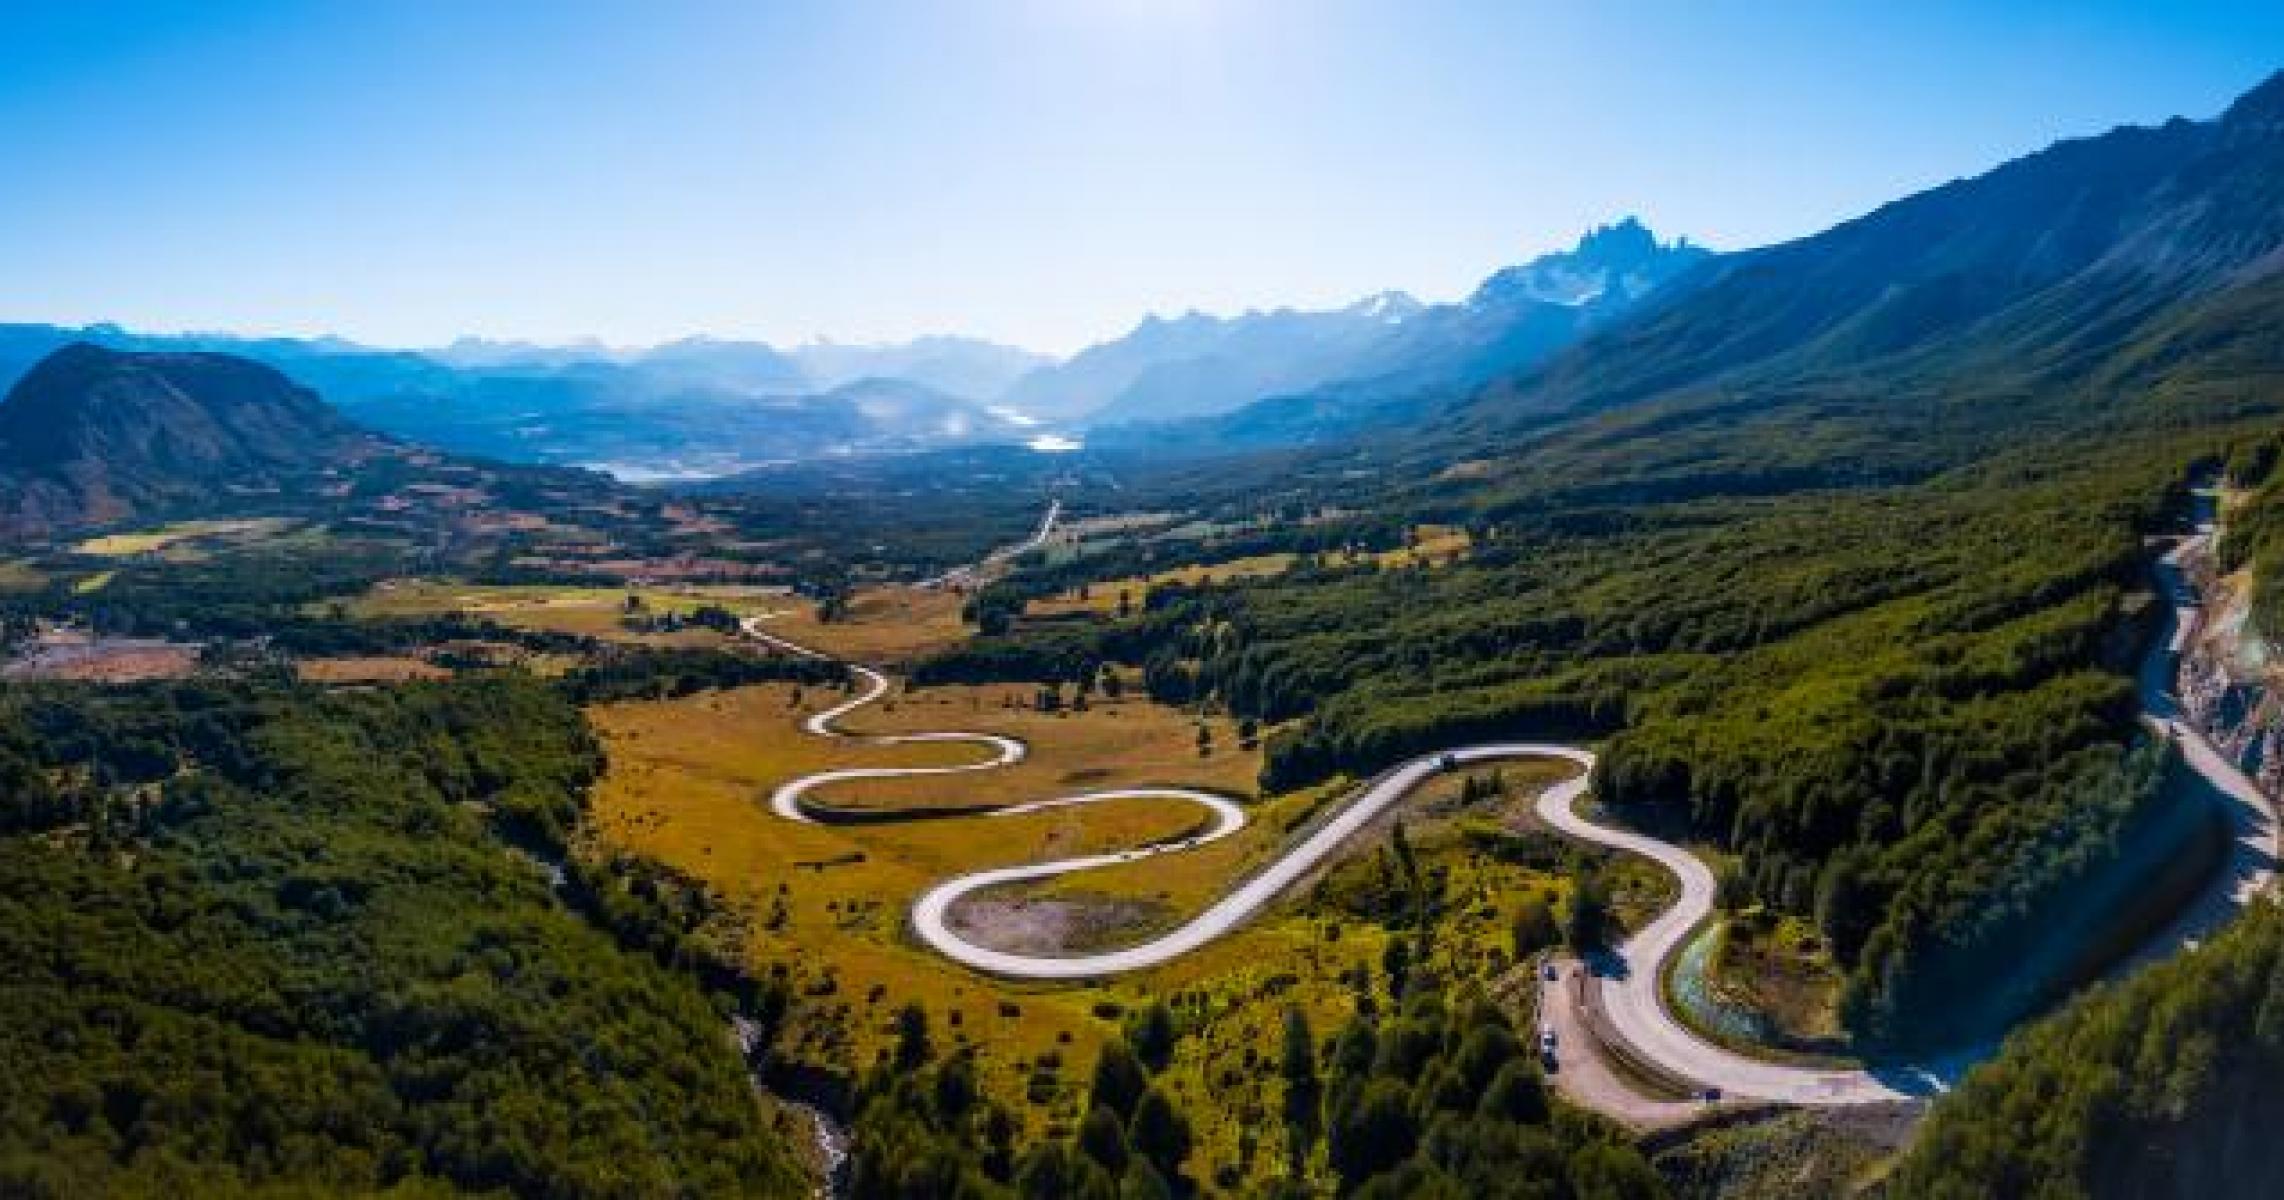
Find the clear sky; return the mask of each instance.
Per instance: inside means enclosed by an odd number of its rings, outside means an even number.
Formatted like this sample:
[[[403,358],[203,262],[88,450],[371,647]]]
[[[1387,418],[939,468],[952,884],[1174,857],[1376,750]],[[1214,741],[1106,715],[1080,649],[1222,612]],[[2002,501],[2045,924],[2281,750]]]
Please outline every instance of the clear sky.
[[[967,332],[1060,352],[1122,332],[1145,312],[1333,304],[1388,287],[1452,299],[1496,266],[1569,243],[1588,225],[1636,212],[1656,229],[1727,249],[1786,239],[2066,136],[2175,115],[2208,116],[2284,62],[2284,3],[1944,2],[1297,0],[866,0],[603,3],[557,0],[100,3],[0,0],[0,320],[115,321],[139,329],[338,334],[382,344],[431,345],[459,335],[645,343],[700,332],[781,342]]]

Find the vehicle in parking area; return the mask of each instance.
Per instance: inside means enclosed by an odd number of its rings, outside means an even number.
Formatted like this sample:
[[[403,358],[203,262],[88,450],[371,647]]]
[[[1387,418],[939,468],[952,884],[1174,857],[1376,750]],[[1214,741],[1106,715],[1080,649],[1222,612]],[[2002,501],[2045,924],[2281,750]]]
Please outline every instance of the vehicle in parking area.
[[[1555,1069],[1558,1061],[1558,1036],[1552,1027],[1545,1027],[1540,1030],[1538,1041],[1538,1051],[1544,1067],[1549,1070]]]

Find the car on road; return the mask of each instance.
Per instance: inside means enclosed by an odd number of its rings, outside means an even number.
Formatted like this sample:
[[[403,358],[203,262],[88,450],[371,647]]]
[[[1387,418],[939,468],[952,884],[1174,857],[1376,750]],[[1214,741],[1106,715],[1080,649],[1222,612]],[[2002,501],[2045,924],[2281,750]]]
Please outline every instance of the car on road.
[[[1460,764],[1455,754],[1446,753],[1439,758],[1439,769],[1446,773],[1457,771]]]
[[[1557,1068],[1559,1043],[1557,1034],[1552,1027],[1545,1027],[1540,1030],[1538,1038],[1538,1052],[1545,1070],[1553,1070]]]
[[[1703,1103],[1711,1104],[1719,1102],[1723,1096],[1722,1090],[1718,1087],[1708,1086],[1699,1090],[1696,1094],[1696,1099]]]

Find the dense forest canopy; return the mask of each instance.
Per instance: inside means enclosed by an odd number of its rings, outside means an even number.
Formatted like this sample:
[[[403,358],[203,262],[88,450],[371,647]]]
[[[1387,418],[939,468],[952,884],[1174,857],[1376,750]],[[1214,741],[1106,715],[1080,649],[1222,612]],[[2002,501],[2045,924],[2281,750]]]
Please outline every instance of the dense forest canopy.
[[[545,867],[600,760],[578,712],[555,690],[529,678],[505,677],[332,696],[270,684],[198,683],[108,691],[13,688],[0,704],[0,771],[10,781],[0,825],[0,944],[11,967],[0,987],[0,1191],[30,1196],[241,1194],[449,1190],[561,1196],[796,1194],[802,1187],[781,1141],[763,1125],[726,1023],[730,1012],[768,1008],[750,989],[710,996],[672,950],[679,925],[604,871],[582,869],[557,892]],[[608,932],[576,911],[583,893],[605,900]]]
[[[1451,996],[1423,976],[1392,1013],[1365,1002],[1342,1028],[1320,1041],[1299,1009],[1287,1011],[1282,1043],[1261,1064],[1279,1078],[1281,1101],[1269,1127],[1252,1134],[1284,1141],[1289,1167],[1271,1196],[1319,1195],[1325,1184],[1342,1195],[1388,1200],[1417,1197],[1576,1197],[1582,1200],[1653,1200],[1666,1194],[1658,1175],[1615,1128],[1553,1099],[1532,1051],[1499,1006],[1480,995]],[[899,1047],[862,1084],[850,1192],[854,1200],[901,1200],[940,1197],[1075,1200],[1174,1196],[1191,1192],[1189,1120],[1153,1081],[1180,1033],[1178,1016],[1158,1004],[1105,1047],[1092,1069],[1086,1116],[1069,1135],[1015,1145],[1010,1116],[976,1097],[971,1065],[961,1050],[942,1055],[932,1043],[925,1011],[914,1006],[899,1016]],[[1312,1178],[1311,1161],[1321,1161],[1329,1178]]]
[[[2284,1114],[2284,1090],[2275,1085],[2284,1063],[2284,908],[2263,902],[2209,945],[2088,997],[2054,1019],[2034,1024],[2010,1041],[2003,1055],[1972,1073],[1958,1091],[1940,1102],[1893,1182],[1897,1195],[1930,1198],[2014,1196],[2056,1200],[2081,1197],[2247,1197],[2271,1195],[2284,1164],[2284,1147],[2266,1136]]]

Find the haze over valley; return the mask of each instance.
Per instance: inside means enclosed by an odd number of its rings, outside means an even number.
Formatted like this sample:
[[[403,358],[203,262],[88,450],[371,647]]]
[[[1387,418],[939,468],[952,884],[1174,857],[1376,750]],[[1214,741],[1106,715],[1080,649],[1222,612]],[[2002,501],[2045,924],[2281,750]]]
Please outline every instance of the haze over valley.
[[[813,342],[790,348],[700,336],[631,351],[587,343],[554,346],[462,339],[439,349],[374,348],[338,340],[139,333],[113,327],[0,326],[0,375],[13,380],[46,353],[76,341],[125,350],[223,351],[265,362],[314,389],[368,428],[456,452],[519,462],[593,467],[636,483],[710,478],[819,457],[996,444],[1070,449],[1099,429],[1135,441],[1174,424],[1243,446],[1317,440],[1351,423],[1337,414],[1247,424],[1257,403],[1339,403],[1340,393],[1459,391],[1538,360],[1651,295],[1660,285],[1712,256],[1683,242],[1664,244],[1630,218],[1586,234],[1574,249],[1498,270],[1464,301],[1429,306],[1392,291],[1326,312],[1281,309],[1226,316],[1147,317],[1128,334],[1062,360],[980,340],[940,335],[889,346]]]

